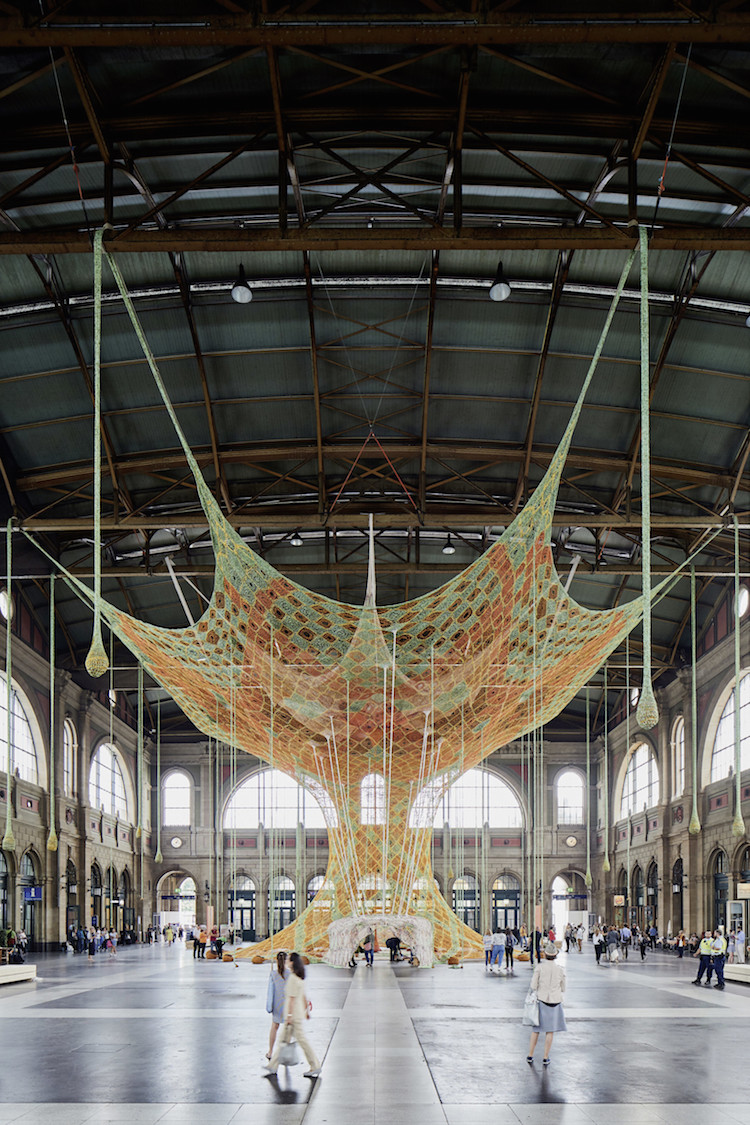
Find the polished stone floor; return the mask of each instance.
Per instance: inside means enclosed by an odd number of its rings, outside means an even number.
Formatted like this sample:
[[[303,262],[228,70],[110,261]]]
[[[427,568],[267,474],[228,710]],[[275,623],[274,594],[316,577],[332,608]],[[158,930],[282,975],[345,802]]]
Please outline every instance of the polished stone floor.
[[[2,1058],[0,1066],[0,1123],[54,1121],[54,1125],[178,1123],[216,1125],[513,1125],[697,1125],[750,1125],[750,1092],[747,1081],[747,1045],[750,1040],[750,986],[728,983],[724,991],[691,985],[697,962],[657,953],[616,966],[596,966],[591,948],[561,958],[569,977],[565,1005],[569,1031],[555,1037],[550,1068],[526,1065],[528,1038],[519,1016],[530,973],[528,965],[518,965],[514,976],[489,976],[478,963],[424,970],[382,961],[349,972],[313,965],[308,971],[308,991],[314,1005],[308,1033],[324,1063],[319,1080],[304,1079],[302,1066],[279,1071],[277,1079],[262,1076],[269,1022],[265,1007],[268,965],[197,961],[180,945],[123,948],[115,956],[39,955],[37,981],[0,987]]]

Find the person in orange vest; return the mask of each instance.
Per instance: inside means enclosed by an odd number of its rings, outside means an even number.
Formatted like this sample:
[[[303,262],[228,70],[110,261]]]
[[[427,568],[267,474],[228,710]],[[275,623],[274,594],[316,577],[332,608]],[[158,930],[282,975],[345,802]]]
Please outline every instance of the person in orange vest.
[[[198,935],[199,951],[198,953],[199,957],[205,959],[206,947],[208,940],[208,935],[205,927],[201,927]]]

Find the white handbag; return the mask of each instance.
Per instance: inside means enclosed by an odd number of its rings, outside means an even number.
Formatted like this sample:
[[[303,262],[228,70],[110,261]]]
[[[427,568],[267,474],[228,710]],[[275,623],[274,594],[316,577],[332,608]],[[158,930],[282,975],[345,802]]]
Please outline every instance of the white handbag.
[[[537,994],[535,990],[529,988],[528,992],[525,999],[522,1017],[522,1024],[529,1026],[539,1026],[539,1004]]]
[[[292,1029],[290,1025],[286,1025],[284,1032],[278,1059],[278,1065],[287,1066],[292,1066],[297,1065],[300,1061],[297,1041],[292,1038]]]

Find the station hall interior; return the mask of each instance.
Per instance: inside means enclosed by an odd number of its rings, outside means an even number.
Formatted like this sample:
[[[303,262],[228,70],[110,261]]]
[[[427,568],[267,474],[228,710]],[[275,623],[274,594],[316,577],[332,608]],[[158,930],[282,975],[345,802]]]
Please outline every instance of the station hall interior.
[[[42,1105],[65,1121],[330,1122],[529,1125],[712,1120],[750,1125],[742,1059],[750,967],[745,961],[750,895],[750,133],[750,2],[590,4],[374,0],[352,7],[332,0],[2,1],[0,9],[0,793],[0,995],[7,1045],[0,1085],[0,1123],[37,1119]],[[528,1066],[521,1012],[533,962],[493,975],[483,965],[483,934],[564,931],[584,927],[583,950],[561,948],[568,1032],[556,1034],[550,1067]],[[264,1079],[267,978],[280,947],[304,954],[321,1075],[303,1080],[301,1066]],[[656,934],[645,957],[598,962],[591,937],[597,925]],[[725,990],[690,988],[703,932],[718,931],[728,942]],[[190,938],[216,926],[228,959],[193,958]],[[116,934],[117,952],[80,953],[77,934]],[[356,951],[371,927],[380,948],[371,972]],[[413,958],[392,963],[384,942],[395,934]],[[24,966],[12,964],[9,942],[24,935]]]

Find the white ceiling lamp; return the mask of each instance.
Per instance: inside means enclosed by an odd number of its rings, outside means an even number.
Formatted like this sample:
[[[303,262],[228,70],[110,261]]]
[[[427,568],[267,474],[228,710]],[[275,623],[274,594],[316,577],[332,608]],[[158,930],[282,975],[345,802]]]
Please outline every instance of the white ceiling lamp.
[[[452,543],[451,538],[449,533],[445,544],[441,551],[445,555],[450,555],[454,554],[456,549]]]
[[[248,304],[252,299],[252,291],[246,279],[245,275],[244,266],[240,264],[238,278],[232,287],[231,292],[231,296],[234,301],[241,304]]]
[[[303,540],[299,532],[300,531],[295,531],[290,540],[290,544],[294,547],[301,547],[303,544]]]
[[[489,295],[492,300],[496,302],[501,302],[506,300],[510,295],[511,291],[511,287],[505,276],[503,269],[502,259],[498,264],[498,266],[495,278],[489,291]]]

